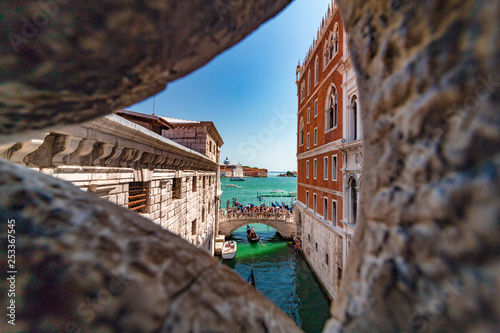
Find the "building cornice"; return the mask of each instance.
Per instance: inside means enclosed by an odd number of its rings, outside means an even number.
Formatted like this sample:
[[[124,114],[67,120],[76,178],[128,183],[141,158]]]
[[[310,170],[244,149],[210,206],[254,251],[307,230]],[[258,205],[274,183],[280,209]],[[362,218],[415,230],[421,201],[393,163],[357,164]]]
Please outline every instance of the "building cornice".
[[[338,149],[343,152],[346,153],[348,152],[362,149],[363,145],[363,141],[362,139],[358,139],[358,140],[343,144]]]
[[[217,170],[220,165],[206,156],[179,144],[115,114],[113,114],[82,124],[63,127],[45,134],[40,138],[26,142],[20,142],[7,149],[3,154],[4,158],[19,164],[25,164],[30,167],[47,168],[65,165],[116,167],[140,169],[207,170]]]
[[[335,191],[327,188],[316,186],[300,182],[297,182],[297,185],[303,186],[303,187],[318,191],[319,191],[343,197],[343,193],[339,191]]]
[[[342,148],[342,144],[341,140],[337,140],[326,144],[325,144],[317,148],[298,154],[297,155],[297,159],[299,160],[312,157],[326,153],[328,153],[332,152],[332,150],[340,149],[341,146]]]

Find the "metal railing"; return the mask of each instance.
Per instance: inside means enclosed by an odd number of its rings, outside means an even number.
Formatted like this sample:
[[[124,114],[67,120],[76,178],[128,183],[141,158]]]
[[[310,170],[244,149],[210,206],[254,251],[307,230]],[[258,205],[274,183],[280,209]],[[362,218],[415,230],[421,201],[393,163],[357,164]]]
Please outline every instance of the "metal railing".
[[[233,220],[247,219],[264,220],[275,220],[280,221],[278,220],[289,222],[294,222],[294,217],[293,213],[280,213],[258,212],[245,212],[247,213],[239,212],[227,212],[226,210],[222,210],[219,216],[219,221],[222,222]]]

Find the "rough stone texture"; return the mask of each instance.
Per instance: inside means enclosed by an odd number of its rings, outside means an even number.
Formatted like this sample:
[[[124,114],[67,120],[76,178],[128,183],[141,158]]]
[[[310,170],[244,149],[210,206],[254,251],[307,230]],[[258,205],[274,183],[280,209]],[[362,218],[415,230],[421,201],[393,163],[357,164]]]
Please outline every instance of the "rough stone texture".
[[[499,2],[494,0],[401,1],[397,0],[339,0],[347,31],[351,34],[351,49],[358,74],[360,100],[363,110],[365,172],[362,190],[360,222],[328,331],[423,331],[500,331],[500,304],[498,300],[500,193],[500,93]],[[19,289],[18,330],[53,331],[81,327],[83,331],[152,331],[162,326],[164,331],[199,331],[209,325],[213,331],[297,331],[292,321],[228,270],[218,266],[207,255],[137,215],[86,194],[65,183],[1,161],[0,183],[1,229],[5,232],[7,218],[18,220]],[[209,7],[222,1],[158,1],[103,2],[70,2],[15,54],[6,40],[1,44],[0,129],[3,141],[12,140],[11,133],[71,122],[79,122],[121,108],[163,89],[167,81],[188,73],[249,32],[289,1],[240,1],[242,10],[231,10],[222,19]],[[31,18],[39,11],[38,2],[7,1],[0,3],[2,35],[22,30],[23,16]],[[5,296],[5,283],[0,291]],[[6,271],[3,260],[0,269]]]
[[[22,141],[18,135],[20,131],[41,129],[49,126],[83,122],[131,105],[157,93],[165,88],[167,83],[190,73],[245,37],[261,24],[284,8],[291,0],[278,0],[270,2],[265,0],[203,0],[183,1],[171,0],[119,1],[105,0],[96,2],[57,0],[21,2],[17,0],[7,0],[0,3],[0,30],[3,37],[0,48],[0,131],[3,135],[0,142],[11,141]]]
[[[357,71],[363,115],[365,168],[361,197],[361,222],[355,237],[339,296],[332,309],[334,319],[329,322],[327,331],[370,332],[479,332],[498,332],[500,328],[500,304],[498,300],[500,233],[500,49],[500,1],[453,1],[383,1],[339,0],[346,28],[351,35],[351,50]]]
[[[0,321],[0,332],[78,332],[208,332],[300,332],[295,323],[263,296],[228,268],[219,265],[215,259],[176,236],[135,213],[114,205],[91,194],[81,191],[69,183],[0,160],[0,214],[2,235],[7,235],[7,220],[15,220],[17,277],[16,282],[16,327],[8,325],[5,320]],[[1,295],[7,295],[8,284],[2,282],[0,289]],[[10,298],[1,297],[0,306],[5,309]],[[1,272],[8,271],[6,260],[0,260]],[[7,249],[7,237],[2,237],[0,242],[3,249]]]

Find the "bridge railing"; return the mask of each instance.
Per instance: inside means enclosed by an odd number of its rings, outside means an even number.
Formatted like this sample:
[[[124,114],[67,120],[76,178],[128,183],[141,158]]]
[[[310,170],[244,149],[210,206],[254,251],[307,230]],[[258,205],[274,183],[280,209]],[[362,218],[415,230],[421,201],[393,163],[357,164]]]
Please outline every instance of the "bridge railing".
[[[293,213],[280,213],[258,212],[245,212],[247,213],[239,212],[227,212],[226,210],[222,210],[218,221],[223,222],[233,220],[245,219],[266,220],[279,220],[289,222],[294,222],[294,217]]]

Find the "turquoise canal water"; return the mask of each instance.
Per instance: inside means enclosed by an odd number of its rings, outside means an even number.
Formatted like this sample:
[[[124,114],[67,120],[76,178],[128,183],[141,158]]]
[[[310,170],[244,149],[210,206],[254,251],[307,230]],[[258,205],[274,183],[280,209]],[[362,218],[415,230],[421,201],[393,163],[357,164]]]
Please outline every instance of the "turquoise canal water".
[[[269,193],[273,190],[280,190],[288,192],[297,191],[296,178],[290,177],[277,177],[277,174],[269,173],[269,178],[245,178],[245,181],[232,181],[228,178],[221,178],[221,189],[223,193],[221,196],[221,204],[222,208],[226,208],[227,200],[232,205],[232,198],[237,198],[240,203],[245,204],[252,203],[256,205],[263,203],[270,205],[270,202],[276,202],[289,204],[293,201],[292,198],[262,198],[261,202],[257,197],[257,193]],[[239,186],[237,187],[225,187],[229,184]]]
[[[231,260],[222,260],[222,262],[230,267],[246,280],[253,268],[256,282],[256,288],[287,314],[307,333],[321,332],[326,321],[329,317],[329,300],[321,288],[302,255],[297,253],[288,244],[273,228],[260,224],[252,224],[256,231],[261,237],[262,243],[249,243],[246,237],[246,226],[237,230],[227,239],[236,241],[238,245],[236,257]],[[229,182],[229,179],[222,179],[223,203],[235,197],[243,204],[250,203],[259,204],[256,194],[256,190],[263,191],[277,190],[296,191],[296,178],[281,178],[272,176],[268,178],[254,179],[248,179],[243,183],[241,188],[228,188],[223,184],[236,182]],[[269,200],[289,202],[291,198],[270,198]]]

